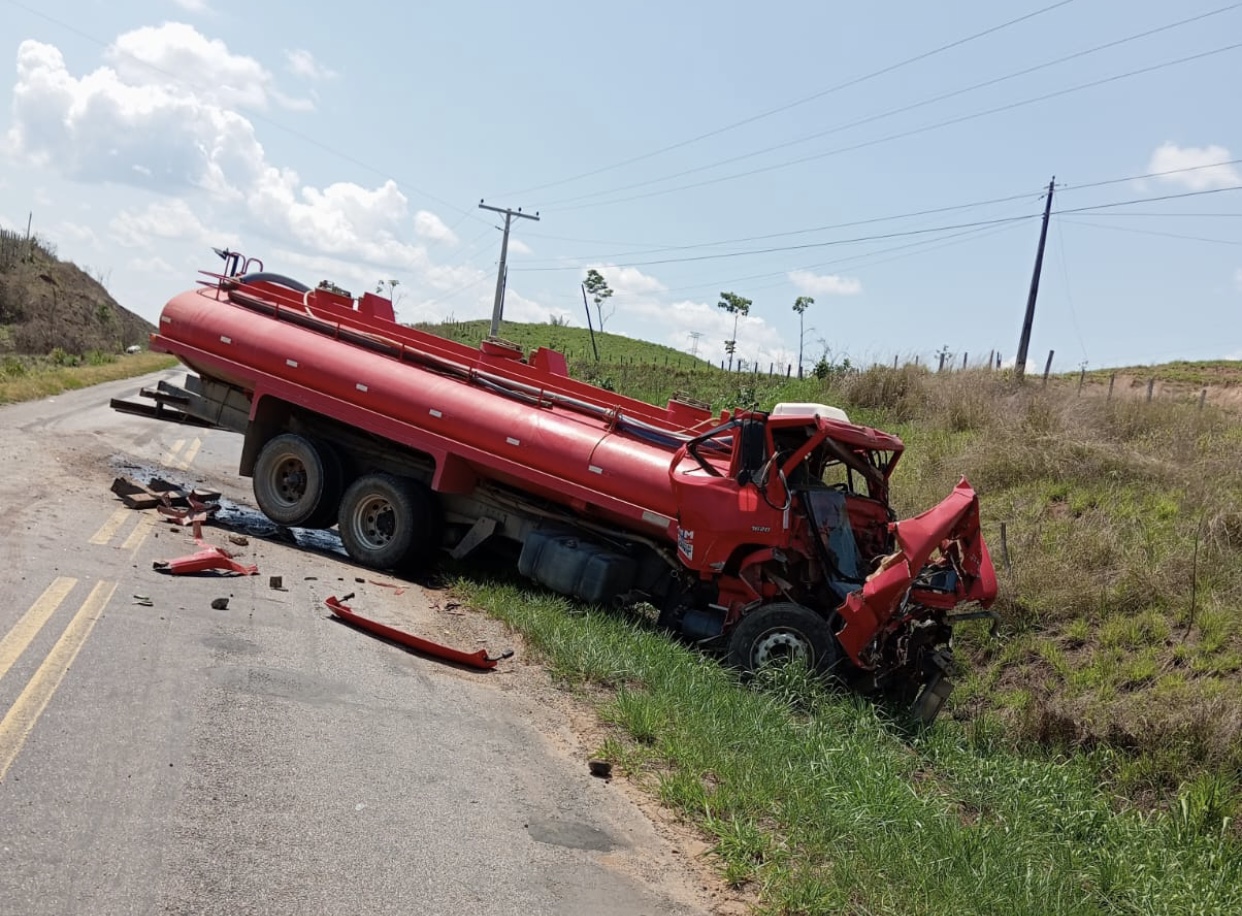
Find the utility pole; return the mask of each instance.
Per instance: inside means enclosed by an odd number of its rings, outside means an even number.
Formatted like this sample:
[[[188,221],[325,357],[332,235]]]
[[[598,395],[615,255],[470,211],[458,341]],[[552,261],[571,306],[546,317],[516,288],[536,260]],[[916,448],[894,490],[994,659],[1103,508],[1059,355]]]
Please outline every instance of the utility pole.
[[[1014,369],[1016,378],[1020,383],[1023,379],[1032,329],[1035,308],[1038,292],[1055,184],[1054,175],[1048,187],[1036,260],[1031,281],[1023,324]]]
[[[501,255],[499,264],[495,296],[489,335],[494,337],[498,335],[500,321],[502,316],[507,270],[507,249],[509,240],[511,221],[513,217],[525,218],[539,221],[538,211],[533,215],[522,213],[520,207],[516,210],[485,205],[481,198],[478,208],[504,214],[505,218]]]

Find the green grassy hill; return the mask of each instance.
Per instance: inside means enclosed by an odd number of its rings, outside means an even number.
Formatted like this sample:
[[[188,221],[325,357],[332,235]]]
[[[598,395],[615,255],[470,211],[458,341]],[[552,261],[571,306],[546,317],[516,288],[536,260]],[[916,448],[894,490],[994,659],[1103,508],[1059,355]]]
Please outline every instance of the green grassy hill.
[[[709,363],[667,346],[599,331],[594,334],[601,364],[644,364],[689,369],[709,367]],[[595,360],[588,329],[560,325],[502,322],[499,336],[528,350],[542,346],[558,350],[571,359],[589,362]],[[486,320],[473,320],[415,324],[416,328],[459,342],[476,345],[488,334],[490,322]]]

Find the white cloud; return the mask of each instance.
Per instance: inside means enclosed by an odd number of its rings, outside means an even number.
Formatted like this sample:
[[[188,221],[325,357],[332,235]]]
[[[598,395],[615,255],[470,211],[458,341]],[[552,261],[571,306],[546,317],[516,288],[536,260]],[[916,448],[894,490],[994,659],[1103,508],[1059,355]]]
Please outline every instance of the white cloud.
[[[154,202],[141,211],[122,210],[109,224],[110,233],[113,239],[123,246],[132,248],[149,247],[155,240],[173,240],[194,242],[205,246],[224,247],[236,247],[240,241],[235,234],[208,229],[185,200],[177,198]]]
[[[1217,145],[1202,147],[1182,147],[1167,141],[1153,152],[1148,168],[1150,173],[1171,172],[1176,173],[1159,176],[1157,180],[1184,187],[1193,192],[1242,185],[1242,173],[1233,165],[1224,164],[1233,158],[1227,148]],[[1191,169],[1194,171],[1176,171]]]
[[[210,13],[214,12],[207,0],[172,0],[176,5],[189,12],[196,13]]]
[[[800,292],[809,295],[854,295],[860,293],[862,288],[861,283],[857,278],[850,278],[837,275],[818,275],[812,272],[804,270],[795,270],[788,274],[789,279]]]
[[[162,258],[158,256],[153,256],[145,258],[133,258],[128,263],[128,268],[135,271],[146,273],[175,273],[174,268]]]
[[[56,235],[76,242],[85,243],[95,248],[100,248],[99,240],[93,228],[70,221],[61,221],[56,230]]]
[[[614,298],[622,298],[638,296],[662,291],[667,287],[657,279],[633,267],[619,267],[614,264],[593,264],[589,266],[600,272],[614,292]]]
[[[301,78],[314,81],[330,79],[336,77],[336,72],[319,63],[309,50],[301,49],[285,50],[286,67],[288,71]]]
[[[508,250],[510,254],[529,255],[533,253],[529,245],[519,239],[510,237],[509,246]]]
[[[458,241],[458,237],[452,232],[436,214],[426,210],[419,210],[414,216],[414,228],[417,235],[422,238],[437,242],[447,242],[455,245]]]

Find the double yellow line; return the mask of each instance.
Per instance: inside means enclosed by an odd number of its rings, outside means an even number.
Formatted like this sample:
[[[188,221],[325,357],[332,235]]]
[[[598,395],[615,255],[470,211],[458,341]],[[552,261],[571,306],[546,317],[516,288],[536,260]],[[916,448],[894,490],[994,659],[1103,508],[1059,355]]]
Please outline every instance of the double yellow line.
[[[20,752],[26,740],[74,661],[116,588],[117,582],[99,581],[93,586],[53,647],[0,721],[0,782],[4,779],[8,769]],[[78,579],[60,576],[46,589],[9,632],[0,639],[0,681],[6,675],[77,585]]]

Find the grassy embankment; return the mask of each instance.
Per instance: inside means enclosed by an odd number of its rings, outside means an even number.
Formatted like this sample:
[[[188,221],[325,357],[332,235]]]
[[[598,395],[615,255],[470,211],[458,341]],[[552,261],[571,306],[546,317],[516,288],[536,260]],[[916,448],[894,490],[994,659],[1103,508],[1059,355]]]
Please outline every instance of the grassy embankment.
[[[174,357],[145,351],[137,354],[121,355],[94,353],[82,358],[53,353],[51,357],[24,357],[9,355],[0,360],[0,405],[42,398],[97,384],[136,376],[173,367],[177,362]]]
[[[717,407],[795,399],[846,406],[856,419],[901,433],[909,448],[895,477],[895,501],[903,516],[933,504],[965,473],[982,493],[985,530],[1001,570],[1001,635],[992,639],[981,625],[959,627],[960,686],[945,717],[928,733],[910,734],[866,703],[787,681],[764,693],[741,688],[720,667],[649,632],[642,621],[579,607],[514,583],[462,578],[458,586],[472,601],[524,631],[558,676],[591,696],[616,729],[604,750],[626,773],[713,836],[725,877],[753,887],[772,912],[1226,913],[1242,911],[1242,843],[1236,822],[1242,773],[1242,458],[1242,424],[1234,414],[1181,401],[1078,396],[1075,381],[1017,390],[997,373],[973,372],[936,376],[910,366],[805,381],[672,370],[653,365],[574,366],[578,374],[606,374],[618,390],[658,401],[679,390]],[[1000,524],[1006,525],[1011,569],[1000,556]]]

